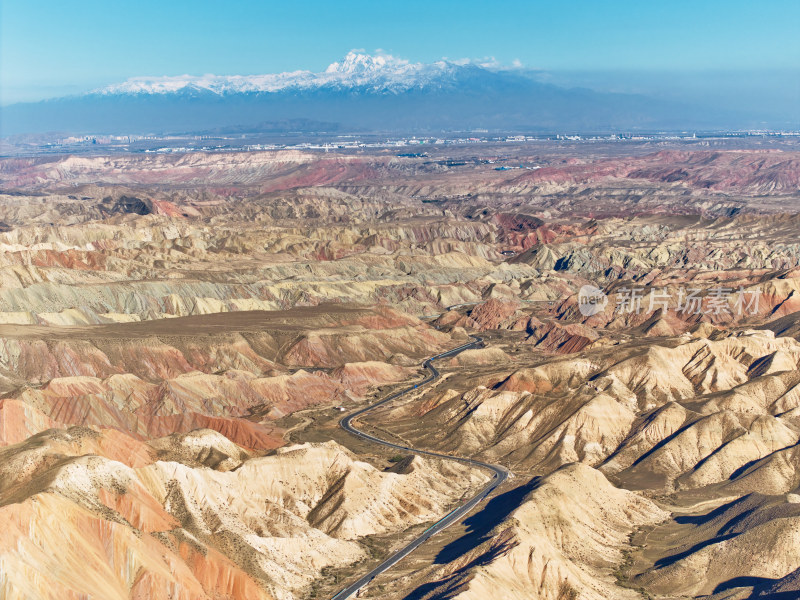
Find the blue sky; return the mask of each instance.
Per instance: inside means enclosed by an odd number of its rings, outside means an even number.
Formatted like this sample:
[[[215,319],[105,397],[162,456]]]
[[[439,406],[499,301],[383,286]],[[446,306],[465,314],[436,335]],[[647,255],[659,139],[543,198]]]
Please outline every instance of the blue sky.
[[[800,0],[613,0],[500,2],[448,1],[299,1],[295,2],[144,0],[122,2],[111,0],[0,0],[0,101],[4,103],[75,93],[135,76],[193,74],[255,74],[300,69],[320,70],[352,49],[381,50],[414,61],[492,57],[507,65],[519,59],[525,66],[559,73],[570,82],[594,81],[593,87],[638,87],[646,78],[628,77],[624,74],[664,72],[702,82],[705,72],[723,73],[729,84],[763,70],[779,74],[800,69]]]

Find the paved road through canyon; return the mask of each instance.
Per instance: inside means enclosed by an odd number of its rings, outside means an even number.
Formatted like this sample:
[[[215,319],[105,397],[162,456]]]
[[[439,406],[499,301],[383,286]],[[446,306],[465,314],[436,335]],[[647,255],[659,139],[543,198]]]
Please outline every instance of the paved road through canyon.
[[[463,458],[412,448],[381,439],[357,429],[353,424],[353,420],[376,408],[432,382],[440,376],[439,372],[433,364],[434,361],[456,355],[465,350],[479,346],[484,340],[474,336],[471,342],[432,357],[423,362],[423,367],[429,371],[428,377],[421,382],[413,386],[392,394],[380,401],[346,416],[340,422],[340,426],[351,434],[382,445],[404,451],[451,460],[489,470],[493,473],[493,478],[478,493],[445,516],[404,547],[395,552],[368,573],[335,595],[331,600],[344,600],[353,596],[380,574],[389,569],[430,538],[461,519],[509,477],[509,471],[501,466]]]

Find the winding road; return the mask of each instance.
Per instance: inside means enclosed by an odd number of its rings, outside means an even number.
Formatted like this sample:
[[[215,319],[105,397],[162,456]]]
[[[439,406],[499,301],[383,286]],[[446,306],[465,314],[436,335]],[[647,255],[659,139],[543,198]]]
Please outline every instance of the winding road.
[[[430,372],[428,377],[418,384],[390,395],[382,400],[346,416],[338,423],[342,428],[352,434],[375,443],[407,452],[450,460],[488,470],[493,473],[493,477],[488,484],[470,499],[446,515],[403,548],[395,552],[368,573],[335,595],[331,600],[344,600],[351,597],[368,584],[377,576],[389,569],[430,538],[461,519],[509,477],[509,471],[501,466],[409,447],[397,444],[381,439],[357,429],[352,423],[354,419],[376,408],[432,382],[440,376],[439,372],[432,363],[436,360],[454,356],[465,350],[478,346],[484,341],[480,338],[473,336],[473,341],[425,360],[422,366]]]

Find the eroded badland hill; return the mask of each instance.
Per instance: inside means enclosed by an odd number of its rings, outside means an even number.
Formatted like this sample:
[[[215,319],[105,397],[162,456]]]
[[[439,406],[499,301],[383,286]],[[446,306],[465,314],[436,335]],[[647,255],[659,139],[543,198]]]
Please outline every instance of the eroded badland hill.
[[[359,597],[398,600],[445,598],[542,600],[677,599],[735,600],[800,598],[800,150],[786,142],[747,147],[538,144],[434,149],[429,154],[269,152],[0,159],[0,597],[7,599],[299,599],[331,597],[483,488],[491,474],[472,465],[384,448],[340,429],[341,416],[424,379],[423,359],[481,337],[483,344],[437,362],[441,377],[358,418],[360,429],[399,445],[502,465],[513,475],[463,521],[435,536],[363,589]]]

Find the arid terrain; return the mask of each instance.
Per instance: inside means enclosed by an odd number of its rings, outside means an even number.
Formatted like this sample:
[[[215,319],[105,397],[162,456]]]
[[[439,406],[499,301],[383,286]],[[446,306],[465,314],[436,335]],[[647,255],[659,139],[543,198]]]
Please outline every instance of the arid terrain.
[[[359,417],[360,429],[401,446],[501,465],[512,475],[463,521],[434,536],[359,592],[359,597],[387,600],[679,600],[800,599],[800,146],[785,139],[747,141],[492,144],[427,149],[425,153],[279,151],[0,158],[0,599],[207,600],[330,598],[483,489],[492,474],[472,465],[380,446],[340,429],[341,417],[409,385],[412,391]],[[484,343],[436,362],[441,376],[422,387],[424,359],[468,342],[475,335]]]

